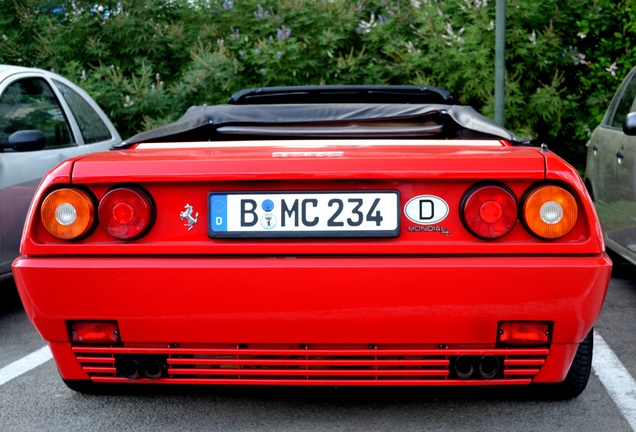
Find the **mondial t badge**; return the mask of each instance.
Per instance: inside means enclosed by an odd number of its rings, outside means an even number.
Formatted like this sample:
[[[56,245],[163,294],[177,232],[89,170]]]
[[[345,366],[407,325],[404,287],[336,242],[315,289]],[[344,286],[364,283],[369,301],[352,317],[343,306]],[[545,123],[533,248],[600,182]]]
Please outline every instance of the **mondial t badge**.
[[[186,221],[185,226],[189,227],[187,231],[191,230],[198,221],[199,212],[193,212],[193,208],[190,204],[186,204],[184,211],[180,212],[180,219]]]

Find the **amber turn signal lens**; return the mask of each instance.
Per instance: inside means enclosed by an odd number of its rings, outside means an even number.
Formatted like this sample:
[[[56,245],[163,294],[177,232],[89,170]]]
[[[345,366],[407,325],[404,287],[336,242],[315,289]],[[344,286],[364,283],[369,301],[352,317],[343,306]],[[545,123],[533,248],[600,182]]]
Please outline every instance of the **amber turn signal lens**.
[[[536,235],[542,238],[549,239],[555,239],[564,236],[573,228],[577,221],[578,215],[578,206],[574,197],[566,190],[561,187],[552,185],[542,186],[532,191],[525,200],[523,208],[523,215],[526,226]]]
[[[88,232],[91,228],[94,220],[95,214],[93,202],[85,192],[75,189],[65,188],[54,191],[46,197],[41,207],[41,217],[43,224],[49,233],[58,238],[68,240],[79,238]]]
[[[501,344],[522,346],[526,345],[530,346],[535,345],[547,345],[550,341],[549,324],[544,322],[526,322],[521,321],[517,322],[500,322],[498,334],[498,340]]]

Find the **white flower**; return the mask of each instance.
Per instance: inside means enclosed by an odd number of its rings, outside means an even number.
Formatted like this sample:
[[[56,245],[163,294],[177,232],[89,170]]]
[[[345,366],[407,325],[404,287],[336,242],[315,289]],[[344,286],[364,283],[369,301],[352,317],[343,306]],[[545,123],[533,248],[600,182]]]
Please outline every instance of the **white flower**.
[[[375,21],[375,17],[374,13],[371,13],[370,19],[368,22],[363,20],[361,20],[358,26],[358,31],[361,33],[366,34],[370,33],[371,29],[377,26],[377,24]]]
[[[460,35],[464,32],[465,28],[462,27],[456,34],[453,30],[451,23],[446,23],[446,31],[447,35],[440,35],[441,38],[447,40],[446,45],[449,46],[454,46],[453,42],[459,46],[463,45],[464,40]]]
[[[465,11],[465,10],[470,9],[477,9],[484,8],[488,6],[488,1],[486,0],[464,0],[464,5],[460,4],[460,8]]]

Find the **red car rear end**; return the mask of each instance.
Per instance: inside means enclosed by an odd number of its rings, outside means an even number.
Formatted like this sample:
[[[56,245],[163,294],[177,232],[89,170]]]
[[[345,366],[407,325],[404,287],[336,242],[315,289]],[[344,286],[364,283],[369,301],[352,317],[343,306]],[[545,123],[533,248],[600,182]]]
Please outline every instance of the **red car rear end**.
[[[236,121],[194,127],[215,129],[212,139],[191,138],[192,130],[172,126],[170,138],[154,132],[132,139],[121,149],[67,161],[47,175],[32,205],[14,273],[28,316],[49,343],[64,381],[72,388],[82,390],[90,383],[241,384],[292,385],[497,385],[546,383],[564,398],[583,392],[591,364],[591,331],[603,303],[611,269],[593,207],[576,171],[548,150],[517,144],[514,137],[478,128],[476,136],[440,136],[440,107],[428,105],[427,115],[378,121],[317,122],[259,121],[257,125]],[[323,106],[288,104],[249,105],[270,116]],[[378,104],[355,104],[360,109],[378,109]],[[393,129],[401,131],[418,129],[406,138]]]

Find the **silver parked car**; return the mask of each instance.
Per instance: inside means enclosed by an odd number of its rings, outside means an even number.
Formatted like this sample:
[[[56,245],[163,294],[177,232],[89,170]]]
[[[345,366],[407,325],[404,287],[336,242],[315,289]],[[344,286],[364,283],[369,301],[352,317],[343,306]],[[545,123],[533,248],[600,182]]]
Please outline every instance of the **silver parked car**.
[[[11,263],[17,257],[22,230],[27,211],[35,190],[45,173],[66,159],[85,153],[108,150],[112,145],[121,142],[120,137],[108,118],[86,92],[63,77],[43,70],[4,65],[0,65],[0,280],[11,277]]]
[[[628,74],[611,102],[602,122],[594,131],[587,146],[586,184],[594,200],[603,230],[607,247],[636,266],[636,68]]]

